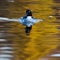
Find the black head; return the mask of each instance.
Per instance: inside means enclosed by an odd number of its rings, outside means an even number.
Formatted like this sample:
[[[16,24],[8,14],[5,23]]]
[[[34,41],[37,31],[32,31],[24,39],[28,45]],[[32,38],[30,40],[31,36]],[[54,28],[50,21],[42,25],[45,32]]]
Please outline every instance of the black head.
[[[26,15],[28,16],[32,16],[32,11],[28,9],[26,11]]]

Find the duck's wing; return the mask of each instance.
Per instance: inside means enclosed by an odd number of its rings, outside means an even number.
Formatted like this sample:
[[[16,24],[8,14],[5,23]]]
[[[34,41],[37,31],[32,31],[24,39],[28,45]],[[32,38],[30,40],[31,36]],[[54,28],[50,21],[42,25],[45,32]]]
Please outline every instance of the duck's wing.
[[[18,19],[13,19],[15,18],[11,19],[3,17],[0,17],[0,21],[13,21],[14,23],[14,21],[18,22]]]
[[[24,20],[22,16],[20,19],[19,17],[19,22],[23,24],[24,22]]]
[[[17,20],[21,23],[21,24],[26,25],[26,21],[27,22],[25,18],[22,17]]]
[[[41,22],[44,20],[42,19],[38,19],[34,18],[30,21],[33,23],[36,23]]]

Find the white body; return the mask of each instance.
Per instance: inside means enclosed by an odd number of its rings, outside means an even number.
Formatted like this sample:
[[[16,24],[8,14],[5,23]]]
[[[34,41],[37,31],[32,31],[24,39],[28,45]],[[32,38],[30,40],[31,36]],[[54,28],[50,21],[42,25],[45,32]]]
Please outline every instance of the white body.
[[[28,18],[23,18],[23,17],[16,19],[12,19],[1,17],[0,16],[0,20],[11,21],[19,22],[23,24],[24,25],[28,26],[29,27],[34,24],[38,22],[43,21],[42,19],[37,19],[33,18],[30,16],[26,17]]]

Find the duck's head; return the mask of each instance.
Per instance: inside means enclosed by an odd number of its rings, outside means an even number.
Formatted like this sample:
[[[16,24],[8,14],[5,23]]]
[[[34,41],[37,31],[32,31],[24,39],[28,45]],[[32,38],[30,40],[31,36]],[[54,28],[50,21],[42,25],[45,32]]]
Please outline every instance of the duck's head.
[[[28,9],[26,11],[26,15],[28,16],[32,16],[32,11]]]

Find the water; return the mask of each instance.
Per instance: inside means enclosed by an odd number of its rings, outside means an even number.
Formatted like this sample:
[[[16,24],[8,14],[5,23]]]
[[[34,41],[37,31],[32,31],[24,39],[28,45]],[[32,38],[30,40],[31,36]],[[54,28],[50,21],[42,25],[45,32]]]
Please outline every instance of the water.
[[[29,0],[31,1],[27,0],[21,0],[23,1],[15,0],[10,0],[12,1],[8,0],[1,0],[0,3],[0,16],[3,17],[14,18],[18,18],[24,15],[26,10],[27,9],[31,9],[33,13],[33,16],[37,18],[41,18],[45,21],[35,24],[32,29],[31,33],[28,37],[25,33],[25,26],[22,25],[22,24],[15,22],[0,21],[0,60],[41,60],[39,59],[43,60],[47,60],[54,59],[56,58],[58,60],[59,60],[59,57],[57,58],[56,57],[54,58],[52,55],[56,53],[54,52],[58,52],[57,54],[60,53],[58,47],[60,46],[59,41],[60,38],[58,36],[59,31],[57,27],[58,25],[58,20],[56,20],[56,15],[55,17],[54,15],[56,11],[56,10],[51,7],[54,7],[55,4],[53,3],[55,3],[54,0],[48,0],[50,1],[46,0],[47,1],[43,0],[39,1],[41,0]],[[54,17],[50,18],[47,16],[52,16],[53,14],[53,16]]]

